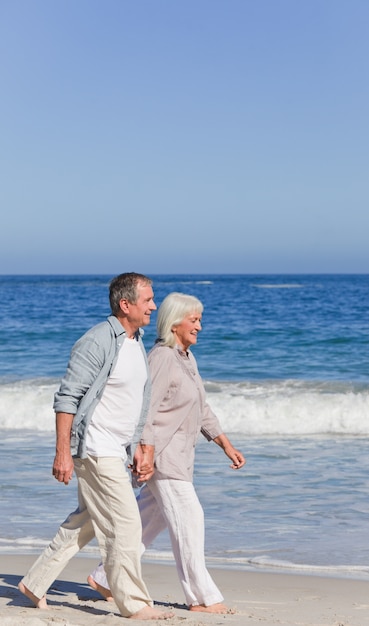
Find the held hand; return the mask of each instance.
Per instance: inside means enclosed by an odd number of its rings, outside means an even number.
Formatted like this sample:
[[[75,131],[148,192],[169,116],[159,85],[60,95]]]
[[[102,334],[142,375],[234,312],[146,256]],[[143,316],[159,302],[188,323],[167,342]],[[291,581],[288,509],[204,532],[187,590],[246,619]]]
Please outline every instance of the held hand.
[[[141,444],[138,444],[135,451],[134,460],[131,469],[133,473],[136,477],[137,481],[142,483],[147,481],[151,478],[154,473],[154,446]]]
[[[60,482],[62,482],[67,485],[70,481],[72,479],[74,468],[73,460],[70,452],[65,454],[61,454],[57,452],[55,456],[52,471],[53,476]]]
[[[146,482],[150,480],[154,473],[154,468],[150,471],[145,472],[147,473],[140,472],[142,473],[138,474],[135,471],[134,474],[136,475],[136,479],[138,483],[142,483]]]

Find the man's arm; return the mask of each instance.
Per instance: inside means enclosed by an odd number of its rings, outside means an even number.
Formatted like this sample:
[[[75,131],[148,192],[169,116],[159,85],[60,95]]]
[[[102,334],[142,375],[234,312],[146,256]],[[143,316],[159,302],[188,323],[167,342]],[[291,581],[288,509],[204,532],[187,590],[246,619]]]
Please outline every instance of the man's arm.
[[[56,450],[52,472],[54,476],[59,482],[63,482],[67,485],[72,478],[74,468],[73,457],[72,459],[70,444],[71,432],[74,416],[73,414],[58,412],[56,415]]]

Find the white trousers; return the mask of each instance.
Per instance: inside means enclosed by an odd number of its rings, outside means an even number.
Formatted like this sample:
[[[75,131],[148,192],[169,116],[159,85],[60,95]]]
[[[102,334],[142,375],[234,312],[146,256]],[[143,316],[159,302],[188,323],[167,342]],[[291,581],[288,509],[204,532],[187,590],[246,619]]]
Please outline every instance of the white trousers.
[[[79,550],[96,536],[110,588],[122,616],[128,617],[145,607],[153,605],[141,573],[142,529],[138,507],[127,470],[121,458],[114,457],[75,459],[75,470],[78,481],[78,509],[69,515],[62,525],[51,543],[40,556],[23,579],[23,583],[36,597],[41,598],[69,561]]]
[[[223,597],[211,577],[206,567],[204,551],[204,517],[203,510],[192,483],[184,481],[168,479],[156,480],[152,478],[141,490],[137,500],[142,522],[142,553],[149,546],[159,533],[168,528],[178,575],[188,605],[203,605],[207,606],[224,601]],[[95,581],[104,587],[109,588],[108,582],[104,574],[104,569],[101,564],[92,574]]]

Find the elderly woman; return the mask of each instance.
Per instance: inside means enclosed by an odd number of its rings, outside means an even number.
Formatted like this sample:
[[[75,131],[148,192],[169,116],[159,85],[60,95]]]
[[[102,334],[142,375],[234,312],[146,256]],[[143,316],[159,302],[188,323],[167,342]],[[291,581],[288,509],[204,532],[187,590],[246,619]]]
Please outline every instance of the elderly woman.
[[[148,356],[152,383],[152,395],[150,413],[145,429],[153,429],[155,445],[155,472],[151,478],[142,488],[137,499],[143,527],[142,543],[144,551],[160,532],[168,528],[179,577],[189,610],[216,613],[225,613],[229,611],[223,603],[223,596],[212,579],[206,567],[204,551],[204,514],[193,485],[193,474],[196,442],[200,431],[209,441],[213,441],[222,448],[231,461],[231,469],[239,469],[246,463],[243,454],[235,449],[222,430],[218,420],[206,401],[204,388],[195,359],[190,349],[196,342],[201,326],[203,304],[194,296],[173,292],[166,297],[159,308],[157,320],[158,340]],[[88,579],[89,584],[107,599],[112,599],[101,564]]]

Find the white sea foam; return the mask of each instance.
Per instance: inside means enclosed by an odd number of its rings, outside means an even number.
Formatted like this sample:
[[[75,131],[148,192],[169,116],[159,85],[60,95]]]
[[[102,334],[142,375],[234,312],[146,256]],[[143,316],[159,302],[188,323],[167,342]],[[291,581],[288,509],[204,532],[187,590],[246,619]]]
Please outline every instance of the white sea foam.
[[[53,409],[53,397],[58,385],[57,381],[41,380],[29,380],[0,384],[0,429],[29,429],[41,431],[53,431],[55,427],[55,421]]]
[[[0,537],[0,554],[40,554],[49,544],[52,537],[50,537],[43,539],[32,536],[24,536],[26,537],[14,538],[4,538]],[[82,556],[99,559],[100,555],[98,546],[95,540],[94,542],[85,546],[82,551]]]
[[[354,386],[347,383],[315,382],[292,380],[283,381],[241,382],[205,382],[208,402],[219,418],[225,432],[249,435],[302,435],[325,434],[369,435],[369,388],[365,386]],[[29,380],[0,384],[0,429],[14,430],[27,429],[49,432],[54,431],[53,397],[58,385],[58,380]]]
[[[306,563],[295,563],[281,559],[274,559],[268,555],[254,555],[232,556],[229,552],[219,557],[207,555],[207,563],[213,567],[251,571],[256,571],[273,572],[271,571],[301,573],[315,575],[326,575],[347,578],[352,578],[368,580],[369,576],[369,566],[349,565],[318,565]],[[49,539],[42,539],[31,536],[15,539],[6,539],[0,538],[0,554],[39,554],[49,543]],[[174,557],[171,550],[158,550],[149,548],[143,555],[143,562],[175,564]],[[94,542],[85,546],[78,555],[96,560],[100,558],[98,545]]]
[[[284,435],[338,434],[361,435],[369,434],[369,388],[355,388],[347,384],[337,383],[315,383],[290,380],[286,381],[254,383],[233,383],[217,384],[211,383],[206,386],[208,394],[208,402],[218,416],[226,432],[237,432],[250,435]]]
[[[253,286],[258,288],[271,289],[287,289],[302,288],[303,286],[302,284],[294,283],[272,283],[274,284],[266,283],[255,284]]]

